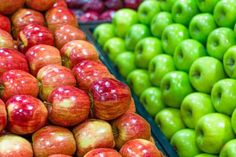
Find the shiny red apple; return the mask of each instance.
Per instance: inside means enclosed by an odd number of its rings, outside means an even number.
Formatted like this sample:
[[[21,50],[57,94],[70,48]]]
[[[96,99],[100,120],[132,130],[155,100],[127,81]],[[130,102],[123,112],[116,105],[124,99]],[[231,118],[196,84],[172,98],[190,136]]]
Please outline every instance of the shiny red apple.
[[[4,16],[5,15],[0,14],[0,20],[1,22],[0,29],[2,29],[8,32],[9,34],[11,31],[11,23],[8,17]]]
[[[13,13],[18,9],[22,7],[23,7],[23,6],[25,2],[25,0],[0,0],[0,5],[1,3],[0,8],[0,13],[3,14],[8,15]]]
[[[94,149],[85,154],[84,157],[122,157],[121,154],[119,154],[116,150],[108,148],[96,148],[98,149]]]
[[[25,54],[27,60],[29,64],[30,70],[32,75],[36,76],[39,70],[43,67],[47,65],[53,64],[60,65],[62,64],[61,61],[60,51],[56,48],[52,46],[48,45],[41,44],[34,46],[29,49]]]
[[[104,12],[99,16],[99,20],[110,21],[111,21],[115,14],[115,10],[108,10]]]
[[[0,29],[0,47],[3,48],[14,48],[14,41],[11,35],[12,34],[10,34],[6,31],[2,29]]]
[[[26,5],[30,8],[34,9],[35,10],[42,11],[46,11],[53,6],[53,4],[57,1],[55,0],[26,0]]]
[[[138,7],[142,2],[144,0],[124,0],[124,7],[127,8],[136,9],[134,10],[138,9]]]
[[[108,9],[112,9],[117,10],[122,8],[123,6],[123,1],[121,0],[105,0],[104,5],[105,3],[105,5]]]
[[[84,10],[82,11],[88,12],[89,11],[93,11],[99,13],[101,13],[104,9],[105,8],[104,4],[102,0],[89,0],[88,2],[84,4],[82,8]]]
[[[9,130],[13,133],[23,135],[27,134],[31,134],[39,129],[43,126],[44,126],[47,120],[48,112],[44,104],[38,99],[32,96],[28,95],[18,95],[11,97],[6,103],[6,109],[7,107]]]
[[[56,1],[53,5],[52,7],[54,8],[59,7],[63,7],[68,8],[67,4],[65,0],[56,0]]]
[[[100,15],[96,12],[94,11],[89,11],[83,14],[79,17],[79,21],[82,22],[86,23],[87,22],[97,21],[98,20]]]
[[[7,122],[7,114],[5,104],[0,98],[0,132],[1,132],[5,129]]]
[[[32,137],[33,147],[35,157],[47,157],[51,155],[56,154],[72,155],[75,153],[76,149],[76,143],[73,135],[71,131],[67,129],[62,127],[49,125],[42,128],[35,132]]]

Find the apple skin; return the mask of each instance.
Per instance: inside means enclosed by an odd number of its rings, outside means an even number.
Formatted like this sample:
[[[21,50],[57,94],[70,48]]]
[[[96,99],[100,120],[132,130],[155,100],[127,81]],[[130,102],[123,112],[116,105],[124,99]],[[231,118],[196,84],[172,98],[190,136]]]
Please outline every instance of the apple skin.
[[[88,117],[90,110],[90,99],[86,92],[78,88],[71,86],[60,86],[52,91],[52,92],[49,96],[46,104],[49,112],[49,119],[53,124],[66,127],[76,125],[88,118]]]
[[[112,122],[112,126],[114,138],[115,138],[116,148],[120,149],[125,143],[133,139],[144,139],[149,140],[151,137],[151,131],[150,124],[143,118],[137,114],[135,113],[126,113],[124,114]]]
[[[72,40],[64,45],[61,49],[62,64],[68,68],[72,69],[73,67],[81,61],[84,60],[92,60],[97,61],[99,57],[96,49],[92,44],[87,41],[81,40]]]
[[[196,126],[196,142],[200,150],[206,153],[214,154],[218,154],[225,143],[234,138],[235,136],[232,129],[230,119],[229,117],[223,114],[219,113],[212,113],[204,116],[199,120]]]
[[[21,135],[30,134],[36,131],[42,127],[43,126],[44,126],[47,120],[48,112],[46,108],[42,102],[38,99],[29,95],[16,95],[12,97],[6,102],[7,114],[8,112],[8,122],[9,126],[8,127],[11,132],[17,134]]]
[[[151,83],[149,79],[149,75],[148,71],[141,69],[137,69],[135,70],[134,70],[130,73],[129,74],[127,77],[127,82],[131,89],[133,89],[134,93],[138,96],[140,96],[143,91],[148,88],[151,87]]]
[[[220,152],[220,153],[219,157],[232,157],[236,156],[236,149],[235,151],[236,143],[236,139],[232,139],[234,140],[231,140],[224,145]]]
[[[162,78],[160,88],[161,90],[164,103],[168,106],[171,107],[179,108],[184,97],[193,92],[193,90],[190,82],[187,73],[180,71],[173,71],[168,73]]]
[[[86,12],[80,16],[79,17],[79,22],[85,23],[90,22],[97,21],[99,18],[99,14],[97,12],[91,11],[87,11],[89,12]]]
[[[129,87],[125,84],[119,81],[112,78],[101,78],[91,84],[89,91],[90,94],[93,99],[93,113],[95,117],[104,120],[111,120],[115,119],[125,113],[129,108],[129,106],[131,102],[131,93]]]
[[[186,96],[183,100],[181,104],[180,110],[181,116],[186,126],[193,129],[195,128],[197,123],[201,117],[210,113],[214,113],[215,111],[215,110],[211,101],[211,99],[210,95],[203,93],[198,92],[194,92]]]
[[[52,155],[47,156],[50,157],[71,157],[73,156],[61,154],[54,154]]]
[[[27,60],[26,59],[24,55],[18,51],[14,49],[4,48],[0,48],[0,76],[6,71],[16,69],[22,70],[27,72],[29,71],[28,66]]]
[[[11,33],[11,22],[8,17],[1,14],[0,13],[0,18],[1,24],[0,29],[2,29],[8,32],[9,33]]]
[[[137,44],[135,48],[135,63],[138,68],[147,69],[148,67],[148,65],[151,59],[160,54],[164,52],[163,51],[162,47],[161,42],[158,38],[152,37],[147,37],[142,39],[137,43]]]
[[[180,42],[184,40],[189,38],[189,36],[188,29],[183,25],[175,23],[176,24],[171,24],[167,26],[164,30],[162,34],[162,46],[164,50],[167,54],[172,55],[174,54],[175,49]]]
[[[11,33],[10,35],[7,31],[0,29],[0,47],[3,48],[14,48],[14,41],[11,35]]]
[[[26,5],[31,8],[35,10],[41,11],[43,11],[41,12],[46,11],[53,6],[53,4],[57,1],[55,0],[39,0],[41,1],[35,0],[26,0]]]
[[[0,156],[3,157],[33,157],[33,152],[32,147],[29,141],[28,141],[24,138],[20,136],[12,134],[10,134],[6,135],[0,136]]]
[[[142,2],[142,0],[124,0],[123,4],[124,2],[124,8],[130,8],[136,10],[137,10],[137,9]]]
[[[189,72],[189,70],[193,62],[197,59],[203,56],[206,56],[206,52],[205,48],[201,43],[196,40],[190,39],[186,39],[179,43],[175,50],[174,55],[173,57],[176,69],[182,71]]]
[[[54,8],[59,7],[63,7],[68,8],[67,4],[65,0],[56,0],[52,7]]]
[[[105,11],[99,16],[99,20],[104,21],[112,21],[112,20],[114,16],[116,11],[114,10],[107,10]]]
[[[140,97],[140,101],[141,103],[149,114],[150,115],[153,117],[155,117],[155,115],[163,109],[165,108],[165,105],[162,99],[162,94],[159,88],[154,87],[150,87],[143,91]]]
[[[214,19],[213,15],[208,13],[201,13],[196,15],[195,15],[190,22],[189,27],[189,32],[191,37],[196,40],[204,44],[206,43],[208,35],[217,27],[215,22]]]
[[[204,1],[200,0],[196,0],[199,10],[204,13],[213,13],[215,6],[220,0],[202,0]]]
[[[177,154],[181,157],[185,157],[194,156],[200,153],[200,151],[196,144],[195,137],[196,139],[196,135],[195,130],[189,129],[184,129],[180,130],[173,135],[171,139],[171,143],[177,152]]]
[[[31,74],[34,76],[36,76],[39,70],[43,67],[47,65],[52,64],[61,65],[62,63],[60,53],[60,51],[54,47],[49,45],[40,44],[32,47],[27,51],[25,55],[27,60],[29,64]]]
[[[72,155],[75,153],[76,149],[76,143],[73,135],[71,131],[65,128],[57,126],[56,126],[49,125],[42,128],[36,132],[32,135],[32,143],[35,157],[47,157],[50,155],[55,154],[59,154]],[[50,144],[50,148],[49,146]]]
[[[91,11],[95,12],[100,13],[104,10],[105,6],[103,5],[106,4],[101,1],[103,0],[89,0],[88,2],[83,5],[82,10],[85,12]]]
[[[160,39],[162,35],[162,33],[167,26],[173,23],[172,17],[171,13],[167,12],[161,12],[157,14],[152,18],[152,20],[150,26],[150,28],[152,35],[159,38]]]
[[[45,66],[40,69],[37,74],[37,78],[41,84],[40,87],[40,91],[39,95],[42,100],[47,100],[48,97],[53,90],[57,87],[65,85],[74,86],[76,85],[76,80],[71,70],[65,67],[59,65],[51,64],[46,66]]]
[[[234,110],[231,117],[231,124],[235,134],[236,134],[236,109],[234,109]]]
[[[178,109],[170,108],[166,108],[162,110],[155,116],[155,122],[160,128],[166,137],[167,139],[171,139],[172,136],[178,131],[185,128],[185,126],[183,122],[180,114],[180,110]]]
[[[219,157],[216,155],[203,153],[201,154],[199,154],[193,157]]]
[[[121,0],[105,0],[104,4],[106,8],[111,9],[117,10],[123,8],[123,1]]]
[[[0,99],[0,132],[2,132],[5,128],[7,124],[7,115],[5,103]]]
[[[60,49],[67,43],[74,40],[86,40],[86,36],[83,31],[74,26],[68,25],[64,25],[57,27],[54,33],[55,40],[55,44],[58,49]]]
[[[80,124],[76,127],[73,130],[74,136],[76,140],[77,146],[77,156],[80,157],[81,157],[93,149],[100,148],[114,148],[115,144],[114,135],[113,137],[112,129],[111,125],[107,122],[102,120],[96,119],[90,119]]]
[[[142,157],[146,156],[153,157],[163,157],[163,155],[160,150],[158,150],[156,146],[151,142],[147,140],[143,139],[134,139],[125,143],[119,151],[122,156],[123,157],[134,157],[134,155]]]
[[[12,14],[13,13],[20,8],[23,7],[23,6],[25,2],[25,0],[16,0],[18,1],[12,0],[1,0],[0,13],[6,15]]]
[[[131,113],[129,112],[134,113],[136,112],[136,106],[135,102],[133,98],[131,98],[131,103],[130,101],[129,109],[125,112],[127,113]]]
[[[122,157],[121,154],[119,154],[116,150],[108,148],[96,148],[98,149],[94,149],[85,154],[84,157],[102,157],[100,156],[105,157],[112,157],[110,156],[115,157]]]
[[[176,1],[174,0],[167,0],[163,1],[160,1],[161,10],[168,12],[171,12],[173,6]]]
[[[198,59],[194,61],[190,68],[189,73],[189,78],[192,85],[197,91],[205,93],[210,93],[213,86],[216,82],[224,78],[225,76],[225,75],[222,63],[218,60],[215,58],[207,56],[199,58]]]
[[[225,53],[223,57],[223,61],[224,69],[227,75],[231,78],[236,78],[235,62],[236,58],[236,46],[231,46]]]

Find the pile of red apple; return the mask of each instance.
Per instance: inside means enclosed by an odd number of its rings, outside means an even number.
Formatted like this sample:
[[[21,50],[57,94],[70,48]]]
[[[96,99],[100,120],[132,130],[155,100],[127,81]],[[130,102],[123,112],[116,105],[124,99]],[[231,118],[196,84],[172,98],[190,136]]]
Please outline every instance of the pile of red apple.
[[[74,156],[83,157],[134,157],[135,154],[141,157],[149,156],[152,157],[163,157],[162,153],[157,149],[151,136],[151,129],[149,123],[143,118],[135,113],[135,105],[132,99],[129,87],[125,84],[115,79],[112,75],[99,59],[96,48],[86,40],[86,36],[77,26],[77,21],[74,15],[68,10],[67,5],[64,0],[0,0],[0,19],[1,23],[0,28],[0,157],[70,157]]]
[[[145,109],[153,118],[162,131],[176,150],[180,157],[236,157],[236,44],[236,0],[150,0],[142,2],[137,11],[126,9],[119,10],[115,15],[111,23],[100,24],[93,32],[95,38],[102,47],[104,51],[117,68],[122,76],[126,78],[127,82],[139,98]]]

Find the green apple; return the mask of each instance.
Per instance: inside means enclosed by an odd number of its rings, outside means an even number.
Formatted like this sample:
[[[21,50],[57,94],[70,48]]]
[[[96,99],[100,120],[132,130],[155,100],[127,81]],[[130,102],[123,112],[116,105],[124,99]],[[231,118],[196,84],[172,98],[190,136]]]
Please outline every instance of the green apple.
[[[225,77],[225,75],[222,63],[217,59],[212,57],[207,56],[199,58],[193,62],[191,66],[189,71],[189,75],[190,81],[192,85],[197,91],[205,93],[210,93],[212,88],[214,84]]]
[[[156,86],[160,86],[161,81],[165,74],[166,74],[172,71],[175,71],[175,67],[173,58],[172,57],[172,56],[165,54],[160,54],[155,57],[149,62],[148,70],[150,74],[150,80],[152,84]]]
[[[169,12],[171,12],[171,11],[173,4],[177,1],[175,0],[159,0],[161,6],[161,10]]]
[[[233,46],[229,48],[225,53],[223,59],[223,63],[225,71],[230,78],[236,78],[236,63],[235,65],[236,61],[236,46]]]
[[[186,126],[193,129],[197,126],[196,125],[200,118],[207,114],[215,112],[214,108],[212,104],[210,95],[204,93],[196,92],[194,93],[192,93],[186,96],[182,102],[180,109],[181,115],[182,118]]]
[[[211,92],[211,96],[212,102],[217,112],[218,112],[231,116],[231,115],[236,107],[236,80],[227,78],[228,79],[223,79],[214,84],[214,85]]]
[[[135,56],[133,52],[124,52],[122,53],[117,55],[116,60],[115,58],[115,62],[114,62],[117,67],[119,72],[122,76],[126,78],[130,72],[131,72],[136,69],[135,62]]]
[[[120,9],[120,10],[116,12],[113,18],[112,22],[114,26],[115,30],[115,34],[119,37],[124,38],[127,32],[133,24],[139,23],[138,22],[138,16],[137,12],[131,9],[123,8],[125,9]]]
[[[150,0],[142,2],[138,8],[138,18],[140,22],[140,23],[148,25],[150,24],[152,19],[155,15],[161,11],[161,9],[160,2],[159,2],[155,0]]]
[[[177,24],[175,23],[176,24],[171,24],[167,26],[164,30],[162,34],[162,46],[164,50],[167,54],[173,55],[175,49],[180,42],[184,40],[189,38],[189,35],[188,30],[185,26],[181,24]]]
[[[236,23],[234,26],[234,32],[236,36]]]
[[[167,139],[171,139],[172,136],[178,131],[185,128],[185,127],[180,115],[180,111],[178,109],[170,108],[166,108],[162,110],[155,116],[155,123],[159,126],[161,130],[167,138]]]
[[[174,147],[177,152],[177,154],[181,157],[192,157],[200,153],[200,151],[196,144],[196,139],[195,141],[196,135],[195,130],[189,129],[182,129],[177,132],[172,136],[171,141],[172,146]]]
[[[159,13],[153,17],[152,21],[151,22],[150,27],[152,35],[156,37],[161,38],[163,30],[165,29],[165,27],[173,23],[172,16],[169,12],[161,12]]]
[[[164,102],[167,106],[172,107],[179,108],[184,97],[191,93],[193,90],[188,77],[188,74],[184,72],[180,71],[173,71],[166,74],[161,81],[161,85],[160,86],[162,93]]]
[[[198,146],[203,152],[213,154],[218,154],[225,143],[234,138],[234,135],[232,127],[230,122],[230,118],[227,116],[223,114],[219,113],[212,113],[204,116],[198,121],[196,128],[196,142]]]
[[[235,108],[231,117],[231,124],[233,128],[235,135],[236,133],[236,110]]]
[[[140,97],[140,101],[141,103],[149,114],[153,117],[155,117],[155,115],[163,109],[165,108],[164,101],[163,103],[161,92],[159,88],[154,87],[150,87],[143,91]]]
[[[177,69],[183,71],[188,72],[193,62],[197,59],[201,57],[206,55],[206,51],[203,45],[199,42],[195,40],[191,39],[186,39],[179,43],[180,44],[176,47],[173,58],[174,58],[174,62]]]
[[[193,157],[217,157],[219,156],[215,155],[203,153],[204,154],[199,154]]]
[[[150,32],[148,27],[146,25],[142,24],[135,24],[133,25],[132,25],[130,29],[128,31],[126,35],[125,40],[126,48],[129,50],[133,51],[135,48],[135,47],[139,40],[140,40],[146,37],[150,36]]]
[[[207,50],[209,55],[218,59],[223,60],[224,53],[228,50],[227,49],[234,45],[235,45],[236,42],[234,32],[229,28],[223,27],[213,30],[209,35],[207,41]]]
[[[232,139],[234,140],[231,140],[225,144],[221,150],[219,157],[236,157],[236,139]]]
[[[190,22],[189,27],[189,31],[190,35],[193,39],[197,40],[202,43],[205,44],[207,40],[208,35],[217,27],[215,22],[214,19],[214,18],[211,14],[207,13],[200,13],[202,14],[195,15]]]
[[[107,40],[108,40],[114,37],[115,36],[114,27],[112,24],[108,23],[104,23],[99,25],[95,28],[95,29],[93,33],[94,38],[95,38],[99,45],[103,46]]]
[[[114,37],[106,41],[106,43],[105,43],[103,48],[104,50],[108,55],[111,60],[112,61],[114,62],[118,54],[119,56],[119,54],[124,52],[126,51],[125,42],[123,39],[116,37]]]
[[[149,73],[145,70],[139,69],[137,69],[133,71],[127,76],[127,81],[129,85],[133,90],[136,95],[139,96],[140,96],[143,91],[148,88],[151,87],[151,83],[149,79]]]
[[[175,2],[172,8],[172,11],[171,11],[173,19],[176,23],[178,23],[188,26],[190,21],[191,21],[192,17],[198,13],[198,8],[197,4],[195,0],[179,0]]]
[[[236,1],[234,0],[220,0],[216,5],[214,9],[214,11],[213,15],[218,26],[222,27],[226,27],[233,28],[235,24],[236,20]]]
[[[199,10],[204,13],[213,13],[215,6],[218,2],[219,1],[221,0],[196,0]]]
[[[149,64],[150,60],[159,54],[163,53],[162,46],[161,47],[161,42],[158,38],[152,37],[146,37],[138,42],[135,48],[135,62],[136,66],[140,68],[147,69]]]

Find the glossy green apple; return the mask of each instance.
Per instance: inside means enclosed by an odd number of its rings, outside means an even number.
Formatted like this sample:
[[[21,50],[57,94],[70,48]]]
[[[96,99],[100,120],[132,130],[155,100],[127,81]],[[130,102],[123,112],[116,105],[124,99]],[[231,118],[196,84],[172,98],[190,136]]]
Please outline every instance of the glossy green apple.
[[[143,91],[140,97],[140,101],[141,103],[149,114],[153,117],[155,117],[155,115],[163,109],[165,108],[164,101],[163,103],[161,92],[159,88],[154,87],[150,87]]]
[[[213,15],[218,26],[222,27],[226,27],[233,28],[235,24],[236,20],[236,1],[234,0],[220,0],[216,5],[214,9],[214,11]]]
[[[177,152],[177,154],[181,157],[192,157],[200,153],[200,151],[196,144],[196,139],[195,141],[196,135],[195,130],[189,129],[182,129],[177,132],[172,136],[171,141],[172,146],[174,147]]]
[[[208,35],[217,27],[215,22],[214,19],[214,18],[211,14],[207,13],[200,13],[202,14],[195,15],[190,22],[189,27],[189,31],[190,35],[193,39],[197,40],[202,43],[205,44],[207,40]]]
[[[167,54],[173,55],[175,49],[180,42],[184,40],[189,38],[189,35],[188,30],[185,26],[181,24],[177,24],[175,23],[176,24],[171,24],[167,26],[164,30],[162,34],[162,46],[164,50]]]
[[[115,60],[115,62],[114,62],[117,67],[119,72],[122,76],[126,78],[130,72],[131,72],[136,69],[135,62],[135,56],[133,52],[124,52],[118,55],[117,56]]]
[[[175,0],[159,0],[161,6],[161,10],[169,12],[171,12],[171,11],[173,4],[177,1]]]
[[[127,32],[133,24],[139,23],[138,22],[138,16],[137,12],[131,9],[130,9],[124,8],[126,9],[121,9],[115,13],[115,14],[112,21],[113,24],[115,29],[115,34],[119,37],[124,38]]]
[[[152,19],[155,15],[161,11],[161,9],[160,2],[159,2],[155,0],[150,0],[142,2],[138,8],[138,18],[140,23],[148,25],[150,24]]]
[[[179,43],[180,44],[176,47],[173,58],[174,58],[174,62],[177,69],[183,71],[188,72],[190,68],[190,67],[195,60],[201,57],[206,55],[206,51],[203,45],[199,42],[195,40],[191,39],[186,39]]]
[[[109,41],[109,39],[114,37],[115,36],[114,27],[112,24],[108,23],[103,23],[105,24],[101,24],[96,27],[93,33],[94,38],[95,38],[99,45],[103,46],[108,39]]]
[[[207,56],[199,58],[198,59],[194,61],[190,68],[189,75],[190,81],[192,85],[197,91],[205,93],[210,93],[212,88],[214,84],[225,77],[225,75],[222,63],[218,60],[215,58]]]
[[[236,133],[236,110],[235,108],[231,117],[231,124],[233,128],[235,135]]]
[[[204,116],[198,121],[196,128],[196,141],[198,146],[203,152],[213,154],[218,154],[225,143],[234,138],[234,135],[233,130],[231,126],[230,119],[229,117],[223,114],[219,113],[212,113]]]
[[[128,75],[127,80],[127,81],[129,85],[133,90],[136,95],[139,96],[140,96],[143,91],[148,88],[151,87],[151,83],[149,79],[149,73],[145,70],[139,69],[137,69],[133,71]]]
[[[173,23],[172,16],[169,12],[161,12],[157,14],[153,17],[150,27],[152,35],[156,37],[161,38],[163,30],[165,29],[165,27]]]
[[[191,21],[192,17],[196,15],[198,13],[198,9],[197,4],[195,0],[179,0],[175,2],[172,8],[172,11],[171,11],[173,19],[176,23],[178,23],[188,26],[190,21]]]
[[[193,157],[217,157],[219,156],[215,155],[203,153],[204,154],[199,154]]]
[[[234,32],[236,36],[236,23],[234,26]]]
[[[223,59],[223,63],[225,71],[230,78],[236,78],[236,46],[233,46],[229,48],[225,53]]]
[[[173,58],[172,57],[172,56],[165,54],[160,54],[155,57],[149,62],[148,70],[150,74],[150,80],[152,84],[156,86],[160,86],[161,81],[165,74],[166,74],[172,71],[175,71],[175,67]]]
[[[209,35],[207,41],[207,50],[209,55],[218,59],[223,60],[224,53],[228,50],[227,49],[234,45],[236,42],[234,32],[229,28],[223,27],[213,30]]]
[[[150,36],[150,32],[148,27],[146,25],[142,24],[136,24],[132,25],[130,29],[128,31],[126,35],[125,40],[126,48],[129,50],[133,51],[135,47],[139,40],[140,40],[146,37]]]
[[[236,80],[227,78],[228,79],[223,79],[214,84],[214,85],[211,92],[211,96],[212,102],[217,112],[218,112],[231,116],[231,115],[233,111],[236,107]]]
[[[214,108],[212,104],[210,95],[203,93],[197,92],[189,94],[185,97],[181,104],[180,110],[182,118],[185,124],[188,128],[190,128],[194,129],[199,119],[205,115],[211,113],[215,112]]]
[[[155,123],[159,126],[161,130],[168,139],[172,139],[170,138],[178,131],[185,128],[185,127],[180,115],[180,111],[178,109],[170,108],[166,108],[162,110],[155,116]]]
[[[135,63],[137,67],[147,69],[149,64],[150,60],[159,54],[163,53],[162,46],[161,47],[161,42],[158,38],[152,37],[146,37],[138,42],[135,48]]]
[[[106,41],[106,43],[105,43],[103,48],[104,50],[108,55],[110,59],[114,62],[117,56],[117,55],[121,54],[121,53],[126,51],[125,42],[123,39],[116,37],[114,37]]]
[[[221,0],[196,0],[199,10],[204,13],[213,13],[213,11],[215,7],[215,6],[218,2],[219,1]]]
[[[231,140],[225,144],[221,150],[219,157],[235,157],[236,155],[236,139],[232,139],[234,140]]]
[[[168,106],[172,107],[179,108],[184,97],[191,93],[193,90],[188,77],[188,74],[184,72],[180,71],[173,71],[166,74],[161,81],[161,83],[160,87],[162,92],[164,103]]]

